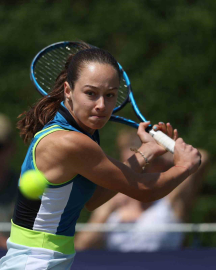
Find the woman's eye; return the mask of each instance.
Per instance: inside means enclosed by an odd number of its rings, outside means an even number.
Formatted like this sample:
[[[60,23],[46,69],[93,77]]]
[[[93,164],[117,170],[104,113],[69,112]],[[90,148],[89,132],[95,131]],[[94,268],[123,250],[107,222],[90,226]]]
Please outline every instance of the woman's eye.
[[[115,94],[114,93],[111,93],[107,94],[107,98],[108,96],[110,98],[115,96]]]
[[[89,91],[85,93],[89,96],[94,96],[96,94],[94,92],[90,91]]]

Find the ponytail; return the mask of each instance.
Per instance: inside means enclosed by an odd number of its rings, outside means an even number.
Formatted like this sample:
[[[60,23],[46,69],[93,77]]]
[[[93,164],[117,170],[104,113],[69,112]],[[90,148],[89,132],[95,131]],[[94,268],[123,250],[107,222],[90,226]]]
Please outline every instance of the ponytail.
[[[67,81],[67,72],[68,66],[73,56],[72,54],[68,59],[64,69],[59,75],[56,80],[53,90],[48,95],[43,97],[34,105],[28,110],[19,115],[18,118],[22,118],[17,122],[17,127],[20,131],[20,135],[24,142],[24,143],[28,143],[32,139],[36,133],[42,129],[47,123],[53,119],[59,108],[61,103],[64,99],[64,82]]]

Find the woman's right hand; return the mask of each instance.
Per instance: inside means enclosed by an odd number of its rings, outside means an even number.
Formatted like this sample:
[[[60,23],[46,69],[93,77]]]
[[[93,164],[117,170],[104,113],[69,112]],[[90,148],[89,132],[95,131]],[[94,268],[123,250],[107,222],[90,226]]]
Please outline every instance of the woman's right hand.
[[[182,138],[178,138],[175,143],[174,158],[174,162],[175,166],[184,167],[186,167],[188,170],[189,174],[192,174],[197,171],[201,163],[201,155],[199,151],[195,148],[192,146],[185,143]]]
[[[164,147],[157,143],[157,142],[147,131],[146,133],[146,128],[149,126],[150,122],[141,122],[139,126],[138,131],[137,133],[143,145],[144,143],[148,148],[148,150],[152,153],[154,157],[162,155],[168,151],[164,148]],[[160,130],[165,134],[166,134],[175,141],[178,137],[178,133],[176,129],[173,129],[172,125],[169,123],[165,124],[161,122],[157,123],[159,124],[154,125],[154,130]]]

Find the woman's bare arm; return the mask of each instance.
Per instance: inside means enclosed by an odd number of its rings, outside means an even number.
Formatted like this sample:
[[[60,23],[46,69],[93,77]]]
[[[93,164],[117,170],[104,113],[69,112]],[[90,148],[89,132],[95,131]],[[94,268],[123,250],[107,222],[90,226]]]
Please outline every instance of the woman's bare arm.
[[[85,206],[88,211],[92,211],[94,210],[108,201],[116,195],[119,192],[111,190],[104,188],[98,185],[93,195],[90,199],[85,205]]]
[[[202,163],[198,171],[191,175],[168,195],[170,201],[174,209],[176,214],[181,221],[187,222],[191,212],[193,206],[194,206],[197,197],[201,188],[202,184],[206,178],[207,172],[208,172],[209,162],[209,156],[207,152],[203,150],[199,150],[202,156]]]
[[[140,201],[145,202],[156,200],[168,194],[186,178],[191,173],[197,170],[199,161],[199,154],[197,150],[187,145],[180,139],[177,140],[175,149],[176,163],[181,167],[173,167],[164,173],[144,174],[137,173],[124,164],[118,161],[108,159],[100,147],[86,135],[75,132],[68,132],[60,131],[55,134],[51,134],[46,137],[40,142],[36,151],[36,162],[38,167],[46,176],[49,181],[55,183],[61,183],[74,177],[76,174],[80,174],[96,184],[106,189],[125,194]],[[147,142],[142,149],[145,154],[151,156]],[[46,144],[40,148],[40,143]]]
[[[97,186],[96,190],[90,200],[86,203],[85,207],[86,207],[88,211],[92,211],[94,210],[108,201],[118,193],[119,192],[115,191],[101,187],[102,186]],[[136,172],[142,172],[142,170],[141,165],[143,161],[141,156],[134,154],[129,159],[124,162],[125,165],[132,169]],[[116,160],[109,156],[106,157],[112,162],[116,162],[114,161]],[[138,159],[142,159],[138,161]]]

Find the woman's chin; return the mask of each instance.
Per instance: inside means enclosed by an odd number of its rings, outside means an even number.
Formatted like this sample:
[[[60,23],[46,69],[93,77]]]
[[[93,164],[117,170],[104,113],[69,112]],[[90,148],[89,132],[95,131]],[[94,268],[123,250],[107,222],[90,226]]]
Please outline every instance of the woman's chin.
[[[92,127],[91,128],[95,130],[100,129],[104,127],[106,123],[102,124],[103,123],[98,124],[100,123],[92,125]]]
[[[95,121],[91,121],[90,128],[92,129],[96,129],[94,130],[99,129],[100,129],[105,126],[105,124],[109,121],[106,119],[107,120],[103,119],[99,119]]]

